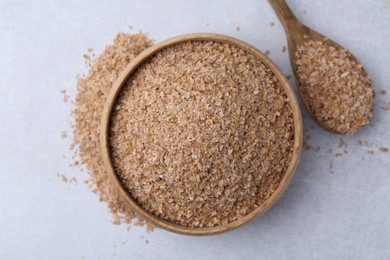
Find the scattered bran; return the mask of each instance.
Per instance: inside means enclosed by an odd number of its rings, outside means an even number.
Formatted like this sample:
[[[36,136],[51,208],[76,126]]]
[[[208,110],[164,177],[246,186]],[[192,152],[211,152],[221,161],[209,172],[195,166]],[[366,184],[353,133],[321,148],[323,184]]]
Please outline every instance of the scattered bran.
[[[60,136],[62,139],[66,139],[67,137],[67,131],[63,131]]]
[[[390,110],[390,101],[386,102],[382,107],[382,110],[386,112]]]
[[[337,145],[341,148],[342,147],[348,147],[348,145],[343,138],[340,138],[339,141],[339,145]]]
[[[142,34],[136,34],[132,35],[123,33],[119,33],[116,37],[113,44],[106,47],[102,54],[94,60],[90,60],[87,56],[89,67],[88,75],[82,76],[78,79],[78,89],[72,113],[74,119],[73,134],[73,143],[71,147],[75,154],[80,157],[82,163],[88,171],[90,178],[87,182],[92,191],[98,194],[101,201],[106,203],[113,216],[113,224],[127,223],[131,223],[134,219],[138,225],[142,225],[147,224],[148,231],[153,227],[139,218],[127,207],[115,188],[111,186],[108,175],[106,173],[101,159],[99,137],[101,115],[105,101],[107,95],[111,89],[113,83],[117,78],[119,74],[125,67],[133,59],[144,50],[152,45],[152,41]]]
[[[312,147],[309,143],[307,139],[304,139],[303,142],[302,146],[304,150],[308,151],[312,149]]]
[[[66,91],[66,89],[62,89],[60,92],[62,95],[63,93],[63,101],[64,103],[68,103],[69,101],[69,96]]]

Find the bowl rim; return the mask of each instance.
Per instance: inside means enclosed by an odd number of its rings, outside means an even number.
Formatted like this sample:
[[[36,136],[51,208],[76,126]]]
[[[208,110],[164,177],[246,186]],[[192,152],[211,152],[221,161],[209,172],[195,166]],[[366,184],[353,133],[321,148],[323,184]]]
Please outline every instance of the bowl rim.
[[[302,148],[303,134],[302,117],[298,101],[294,92],[288,81],[274,62],[263,53],[251,45],[229,36],[211,33],[193,33],[173,37],[158,43],[145,50],[131,61],[119,75],[108,95],[102,113],[100,129],[100,147],[104,168],[109,176],[109,180],[118,190],[126,205],[130,207],[135,213],[155,225],[166,230],[181,234],[190,235],[212,235],[232,230],[252,221],[266,212],[281,196],[289,184],[296,170],[299,160]],[[212,41],[231,44],[245,50],[259,58],[275,75],[283,88],[288,98],[293,113],[294,129],[294,140],[293,151],[290,163],[284,175],[277,188],[267,200],[260,206],[245,216],[233,222],[223,225],[211,227],[194,228],[180,225],[164,220],[142,208],[135,200],[130,193],[125,187],[116,173],[112,163],[109,140],[112,110],[116,102],[118,95],[126,83],[128,79],[142,63],[161,50],[177,44],[183,43],[189,41]]]

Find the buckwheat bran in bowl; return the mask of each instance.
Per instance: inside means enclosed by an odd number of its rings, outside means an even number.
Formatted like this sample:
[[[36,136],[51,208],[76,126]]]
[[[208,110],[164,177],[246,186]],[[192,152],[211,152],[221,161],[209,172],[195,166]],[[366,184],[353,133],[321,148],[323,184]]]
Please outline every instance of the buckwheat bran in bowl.
[[[107,99],[103,113],[101,135],[101,147],[106,170],[129,206],[152,223],[168,230],[184,234],[197,235],[215,234],[233,229],[261,215],[278,199],[289,183],[298,163],[302,142],[302,124],[300,110],[295,96],[288,82],[279,70],[264,54],[247,44],[226,36],[211,34],[192,34],[173,38],[155,45],[144,52],[131,62],[116,82]]]

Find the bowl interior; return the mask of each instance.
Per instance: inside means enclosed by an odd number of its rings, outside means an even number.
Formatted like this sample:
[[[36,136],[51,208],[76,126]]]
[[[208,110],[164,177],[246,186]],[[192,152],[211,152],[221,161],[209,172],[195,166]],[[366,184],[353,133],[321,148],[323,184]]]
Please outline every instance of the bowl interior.
[[[274,63],[264,54],[250,45],[237,39],[222,35],[216,34],[198,33],[178,36],[164,41],[150,47],[134,59],[124,70],[119,76],[108,96],[105,105],[102,116],[100,136],[101,150],[104,166],[113,184],[118,190],[121,196],[129,207],[139,215],[157,226],[173,232],[189,235],[210,235],[228,231],[238,227],[258,217],[268,210],[278,199],[284,191],[290,182],[295,171],[299,160],[302,144],[302,123],[301,112],[294,92],[286,79]],[[278,187],[268,199],[262,205],[243,217],[229,224],[212,227],[198,228],[187,227],[175,224],[161,219],[142,208],[133,198],[123,184],[118,176],[115,172],[111,158],[110,145],[109,146],[110,123],[112,109],[115,104],[118,94],[125,85],[128,79],[142,63],[161,50],[176,44],[179,44],[188,41],[213,41],[227,43],[241,48],[254,55],[270,68],[281,84],[289,100],[293,115],[294,125],[294,142],[292,158],[287,170]]]

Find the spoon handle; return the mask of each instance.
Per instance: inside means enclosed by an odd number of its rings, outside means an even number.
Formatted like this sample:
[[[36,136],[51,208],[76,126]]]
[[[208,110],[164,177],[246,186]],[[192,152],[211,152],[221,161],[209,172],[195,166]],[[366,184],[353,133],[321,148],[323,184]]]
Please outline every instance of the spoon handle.
[[[290,30],[293,30],[298,27],[302,26],[301,22],[298,20],[289,7],[285,1],[286,0],[269,0],[270,5],[271,5],[282,24],[287,34]]]

